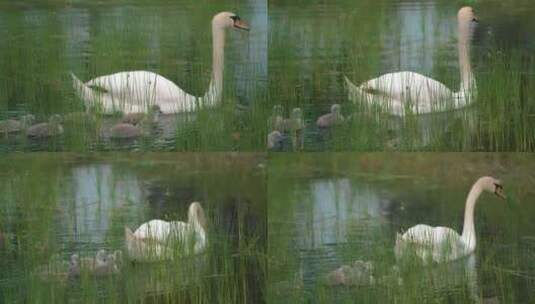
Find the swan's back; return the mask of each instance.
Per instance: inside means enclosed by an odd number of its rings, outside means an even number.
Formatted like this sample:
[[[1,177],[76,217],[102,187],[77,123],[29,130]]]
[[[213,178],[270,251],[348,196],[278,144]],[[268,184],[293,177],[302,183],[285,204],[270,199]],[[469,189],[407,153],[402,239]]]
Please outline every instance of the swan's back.
[[[175,221],[169,222],[157,219],[155,219],[141,225],[134,233],[137,238],[144,239],[149,239],[156,240],[161,242],[174,241],[184,241],[186,237],[188,237],[190,233],[195,233],[194,229],[189,224],[179,221]]]
[[[406,254],[408,250],[413,250],[416,255],[425,262],[431,260],[434,262],[440,262],[453,260],[467,254],[467,249],[460,236],[457,232],[450,228],[446,227],[436,227],[420,224],[409,229],[402,235],[398,236],[396,243],[396,256],[401,257]]]
[[[360,88],[371,95],[376,96],[378,100],[384,99],[394,103],[398,101],[402,105],[393,104],[392,107],[400,106],[405,107],[410,105],[410,110],[414,113],[426,113],[444,110],[449,106],[453,106],[454,93],[442,83],[433,79],[417,73],[408,71],[403,72],[389,73],[370,80],[361,84]]]
[[[446,227],[433,227],[428,225],[420,224],[407,230],[403,235],[403,240],[413,242],[424,244],[438,244],[453,240],[460,238],[460,236],[457,232],[450,228]]]
[[[152,239],[164,242],[166,241],[168,236],[170,235],[171,229],[169,222],[157,219],[154,219],[139,226],[139,227],[134,233],[135,237],[141,239]]]

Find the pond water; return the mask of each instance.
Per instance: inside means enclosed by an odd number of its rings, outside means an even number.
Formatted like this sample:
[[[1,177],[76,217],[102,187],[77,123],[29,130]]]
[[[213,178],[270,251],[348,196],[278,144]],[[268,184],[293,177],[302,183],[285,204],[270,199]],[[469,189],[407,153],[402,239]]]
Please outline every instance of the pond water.
[[[130,157],[109,155],[41,154],[9,156],[1,160],[0,231],[0,300],[5,303],[50,302],[86,303],[91,302],[123,303],[128,302],[170,303],[257,302],[263,298],[264,275],[266,195],[262,165],[265,160],[261,155],[200,154],[156,154]],[[165,262],[148,264],[127,262],[126,251],[115,275],[95,277],[91,275],[65,278],[64,268],[43,276],[43,265],[55,265],[56,261],[68,261],[74,252],[83,257],[90,257],[103,248],[109,252],[125,249],[124,226],[134,229],[151,219],[187,221],[188,205],[194,201],[200,201],[208,220],[208,246],[203,254]]]
[[[269,68],[270,102],[284,105],[286,116],[293,107],[302,107],[307,125],[304,134],[305,150],[317,151],[378,150],[426,150],[457,151],[532,150],[534,101],[531,93],[535,78],[533,55],[535,48],[535,41],[529,33],[535,25],[531,17],[535,11],[533,1],[471,1],[410,0],[406,1],[339,1],[270,1],[269,12]],[[477,84],[478,97],[469,111],[449,112],[431,116],[421,115],[401,120],[386,115],[377,117],[349,101],[344,79],[345,74],[355,85],[389,72],[414,71],[442,82],[453,91],[459,91],[459,67],[457,45],[457,11],[463,5],[472,5],[479,20],[474,32],[470,57]],[[316,118],[330,112],[331,104],[340,103],[344,117],[352,116],[352,120],[333,131],[316,128]]]
[[[533,280],[535,274],[533,248],[535,227],[529,216],[535,211],[530,198],[533,194],[532,184],[534,180],[532,157],[527,155],[507,154],[330,154],[298,155],[278,154],[270,163],[268,189],[268,243],[269,269],[268,298],[270,303],[286,303],[304,298],[311,302],[414,303],[528,303],[535,299]],[[477,245],[475,253],[468,257],[451,263],[427,266],[400,263],[393,255],[396,235],[419,223],[449,227],[460,232],[463,224],[464,204],[469,190],[478,177],[490,175],[501,179],[508,199],[505,203],[491,194],[483,194],[475,210]],[[329,286],[328,274],[344,265],[350,265],[359,260],[372,262],[374,284],[365,283],[360,286]]]

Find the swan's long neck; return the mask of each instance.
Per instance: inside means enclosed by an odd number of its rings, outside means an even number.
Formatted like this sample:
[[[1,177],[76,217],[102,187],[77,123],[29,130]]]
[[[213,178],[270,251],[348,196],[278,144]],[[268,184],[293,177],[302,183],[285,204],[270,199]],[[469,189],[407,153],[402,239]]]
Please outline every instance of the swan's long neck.
[[[481,186],[476,182],[473,186],[468,195],[466,202],[464,220],[463,231],[461,236],[462,240],[467,246],[466,248],[471,252],[475,249],[476,245],[476,237],[474,221],[474,211],[477,200],[482,192]]]
[[[475,80],[473,76],[472,71],[470,59],[470,44],[472,35],[472,31],[469,24],[459,22],[458,29],[459,32],[458,45],[460,76],[461,81],[459,89],[459,93],[468,99],[472,92],[475,88]],[[470,102],[469,99],[465,102]]]
[[[194,248],[194,253],[199,253],[203,250],[206,245],[206,232],[204,228],[200,222],[197,217],[193,216],[188,219],[188,223],[193,229],[195,236]]]
[[[212,75],[209,87],[207,91],[203,97],[202,104],[205,106],[212,106],[216,104],[220,101],[222,93],[223,85],[224,63],[225,32],[223,28],[220,27],[213,23],[212,28],[213,51],[212,64]]]

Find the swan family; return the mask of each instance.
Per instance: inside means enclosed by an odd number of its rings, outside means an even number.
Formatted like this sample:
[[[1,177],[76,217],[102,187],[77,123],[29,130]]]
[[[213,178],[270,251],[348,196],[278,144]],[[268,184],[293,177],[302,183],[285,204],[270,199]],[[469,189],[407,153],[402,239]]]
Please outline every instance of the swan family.
[[[466,198],[463,229],[461,234],[448,227],[434,227],[424,224],[419,224],[410,228],[402,234],[397,233],[394,249],[396,260],[401,261],[414,259],[425,265],[452,262],[469,256],[473,258],[473,254],[476,248],[476,233],[474,221],[475,206],[483,192],[491,193],[504,200],[506,199],[502,182],[498,179],[490,176],[483,176],[478,179],[471,188]],[[369,285],[374,284],[373,265],[369,260],[365,262],[358,260],[351,265],[343,265],[327,274],[325,278],[328,285],[333,286],[341,285],[352,286],[364,284]],[[396,264],[392,269],[399,285],[404,284],[399,274],[399,269]],[[467,271],[474,273],[473,259],[468,259],[466,263]],[[478,299],[477,292],[471,297]],[[469,284],[474,284],[472,277]]]

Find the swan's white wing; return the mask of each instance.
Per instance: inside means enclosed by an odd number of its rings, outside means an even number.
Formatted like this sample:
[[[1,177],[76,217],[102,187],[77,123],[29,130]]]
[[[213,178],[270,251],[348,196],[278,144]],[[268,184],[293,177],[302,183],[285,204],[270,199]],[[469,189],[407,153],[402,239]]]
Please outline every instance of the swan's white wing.
[[[463,255],[465,251],[460,235],[453,229],[446,227],[432,227],[427,225],[419,224],[406,231],[401,237],[402,241],[407,245],[415,247],[417,255],[424,260],[431,259],[436,262],[455,259]]]
[[[381,103],[391,103],[387,106],[392,107],[394,112],[406,111],[407,109],[414,113],[427,113],[435,111],[441,111],[453,106],[454,98],[454,93],[442,83],[418,73],[408,71],[404,72],[389,73],[365,82],[360,85],[360,89],[368,95],[368,99],[374,98]]]
[[[171,228],[169,222],[161,220],[156,219],[142,224],[134,233],[135,237],[139,239],[144,239],[155,240],[161,242],[165,242],[170,234]]]
[[[187,223],[179,221],[172,221],[174,222],[170,222],[171,228],[172,233],[174,237],[179,239],[182,240],[190,234],[192,230],[190,226]]]
[[[146,71],[127,71],[98,77],[85,83],[89,88],[95,88],[108,96],[112,100],[122,108],[127,108],[132,105],[142,108],[148,109],[149,105],[158,104],[162,113],[171,113],[193,111],[195,109],[198,98],[185,92],[170,80],[162,76],[152,72]]]
[[[403,240],[424,244],[435,244],[444,242],[453,238],[460,237],[457,232],[450,228],[446,227],[433,227],[428,225],[420,224],[409,228],[403,235]]]

